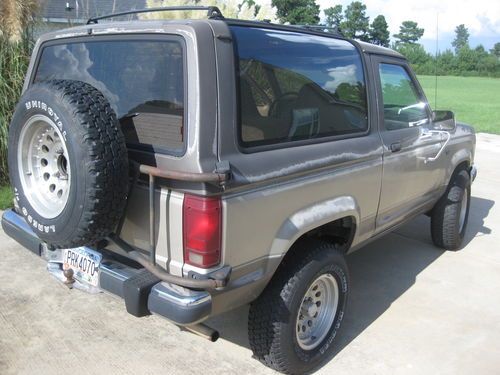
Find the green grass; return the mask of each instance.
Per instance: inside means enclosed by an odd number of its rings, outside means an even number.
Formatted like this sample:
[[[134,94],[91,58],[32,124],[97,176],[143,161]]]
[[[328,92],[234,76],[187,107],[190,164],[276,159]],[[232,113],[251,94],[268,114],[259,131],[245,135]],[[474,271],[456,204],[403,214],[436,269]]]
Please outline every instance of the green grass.
[[[13,194],[11,189],[10,186],[1,186],[0,189],[0,210],[4,210],[13,206]]]
[[[437,108],[435,105],[435,76],[419,76],[418,78],[433,109],[452,110],[455,114],[457,120],[474,126],[477,132],[485,132],[489,133],[500,134],[500,79],[496,78],[476,77],[439,76],[437,84]]]

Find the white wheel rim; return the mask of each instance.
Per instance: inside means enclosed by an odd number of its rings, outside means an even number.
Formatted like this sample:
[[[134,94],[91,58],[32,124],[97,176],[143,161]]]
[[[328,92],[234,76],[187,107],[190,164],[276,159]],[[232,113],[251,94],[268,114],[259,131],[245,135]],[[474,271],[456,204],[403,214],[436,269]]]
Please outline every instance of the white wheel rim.
[[[297,315],[295,332],[298,345],[304,350],[311,350],[318,347],[327,335],[333,323],[337,312],[339,300],[339,289],[337,281],[332,274],[326,273],[314,280],[304,296]]]
[[[70,175],[70,165],[66,145],[59,129],[51,119],[43,115],[35,115],[30,118],[22,128],[19,140],[17,157],[18,161],[18,171],[24,195],[37,213],[48,220],[59,216],[66,206],[71,185]]]

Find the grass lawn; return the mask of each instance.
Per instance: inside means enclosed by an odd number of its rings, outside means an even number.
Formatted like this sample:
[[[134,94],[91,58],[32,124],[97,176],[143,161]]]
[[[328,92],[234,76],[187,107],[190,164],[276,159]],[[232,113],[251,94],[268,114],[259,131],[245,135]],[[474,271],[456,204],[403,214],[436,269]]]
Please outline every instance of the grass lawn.
[[[474,126],[477,132],[485,132],[489,133],[500,134],[500,78],[470,77],[439,76],[437,84],[437,108],[435,105],[435,76],[419,76],[418,78],[433,109],[453,110],[457,120]]]
[[[13,197],[12,191],[10,187],[11,186],[4,186],[0,187],[0,210],[4,210],[8,208],[12,207]]]

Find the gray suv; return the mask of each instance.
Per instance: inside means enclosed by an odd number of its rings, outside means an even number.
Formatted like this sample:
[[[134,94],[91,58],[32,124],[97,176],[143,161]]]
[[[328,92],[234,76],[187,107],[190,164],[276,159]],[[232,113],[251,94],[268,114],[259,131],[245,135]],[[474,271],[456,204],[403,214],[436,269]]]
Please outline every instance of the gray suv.
[[[68,285],[85,285],[123,297],[127,311],[138,317],[155,313],[214,341],[219,333],[201,323],[210,317],[250,303],[248,329],[250,345],[257,359],[283,373],[306,373],[319,367],[329,358],[345,314],[350,285],[346,255],[420,214],[430,215],[432,239],[438,248],[459,250],[466,229],[474,167],[475,134],[471,127],[457,123],[450,111],[432,111],[415,76],[404,57],[395,51],[308,27],[225,19],[216,7],[190,7],[208,11],[207,19],[156,21],[98,22],[111,16],[90,19],[87,25],[43,35],[35,46],[23,92],[9,129],[9,165],[16,207],[4,213],[2,223],[5,232],[32,251],[45,257]]]

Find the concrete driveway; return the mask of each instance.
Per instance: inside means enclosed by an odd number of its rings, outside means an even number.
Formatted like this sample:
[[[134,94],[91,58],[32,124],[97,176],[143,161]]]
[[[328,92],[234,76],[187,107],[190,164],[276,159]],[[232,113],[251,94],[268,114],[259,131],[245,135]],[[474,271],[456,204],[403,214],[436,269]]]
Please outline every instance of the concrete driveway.
[[[352,283],[350,306],[337,345],[337,355],[317,373],[324,374],[500,374],[500,206],[500,136],[479,134],[476,161],[480,172],[473,186],[473,196],[465,249],[458,252],[443,252],[432,245],[429,232],[429,218],[420,217],[392,234],[369,245],[348,257]],[[45,269],[45,262],[25,250],[1,232],[0,283],[0,374],[224,374],[228,373],[249,374],[274,373],[251,357],[246,334],[247,307],[210,320],[208,324],[220,330],[222,338],[215,344],[184,331],[159,317],[137,318],[127,314],[122,301],[106,294],[91,295],[75,290],[69,290],[50,276]]]

